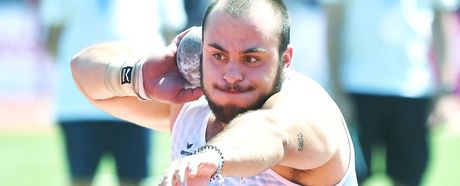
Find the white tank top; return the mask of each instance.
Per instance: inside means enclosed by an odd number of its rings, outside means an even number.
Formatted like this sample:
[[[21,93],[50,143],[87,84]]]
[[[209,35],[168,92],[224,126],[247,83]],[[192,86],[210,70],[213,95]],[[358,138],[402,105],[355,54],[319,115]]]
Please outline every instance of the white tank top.
[[[200,147],[206,144],[205,136],[208,119],[211,113],[210,109],[205,98],[201,97],[200,99],[185,104],[181,110],[174,124],[172,131],[172,149],[171,153],[173,161],[190,155]],[[242,178],[240,177],[225,177],[223,185],[228,186],[250,185],[255,186],[261,185],[266,186],[298,186],[298,184],[293,183],[281,176],[271,169],[269,169],[255,176]],[[337,185],[341,185],[350,186],[357,185],[354,162],[354,151],[350,139],[351,149],[352,147],[351,160],[349,166],[345,175]],[[210,185],[219,185],[217,181],[208,183]]]

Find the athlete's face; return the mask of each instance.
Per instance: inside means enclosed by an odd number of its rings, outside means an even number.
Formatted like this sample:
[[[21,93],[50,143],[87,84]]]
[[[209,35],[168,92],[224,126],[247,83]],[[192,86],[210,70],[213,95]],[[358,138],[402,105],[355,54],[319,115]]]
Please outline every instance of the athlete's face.
[[[227,123],[239,114],[249,110],[260,108],[266,100],[280,89],[282,81],[281,75],[285,64],[290,63],[290,57],[282,59],[288,59],[287,62],[280,63],[280,57],[278,53],[279,37],[273,14],[267,13],[267,8],[252,8],[248,16],[238,17],[234,17],[224,11],[218,4],[208,16],[207,25],[204,31],[203,50],[203,61],[202,68],[204,93],[213,112],[220,121]],[[287,56],[293,54],[288,52]]]

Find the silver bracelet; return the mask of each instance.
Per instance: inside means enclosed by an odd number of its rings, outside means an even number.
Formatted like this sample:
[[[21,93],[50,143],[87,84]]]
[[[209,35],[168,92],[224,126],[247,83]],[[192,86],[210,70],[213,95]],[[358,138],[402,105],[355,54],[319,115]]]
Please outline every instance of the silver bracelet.
[[[220,157],[218,164],[218,166],[216,172],[211,175],[210,182],[213,180],[217,180],[220,186],[221,185],[224,183],[224,178],[222,175],[222,169],[224,165],[224,158],[220,149],[213,145],[210,145],[208,144],[198,148],[195,152],[195,154],[211,150],[218,153]]]

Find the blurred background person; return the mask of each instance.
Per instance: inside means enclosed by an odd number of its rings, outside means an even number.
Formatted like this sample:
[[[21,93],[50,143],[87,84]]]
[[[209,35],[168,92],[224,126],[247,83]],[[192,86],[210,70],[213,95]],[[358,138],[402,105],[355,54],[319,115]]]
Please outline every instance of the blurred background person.
[[[456,10],[451,12],[440,14],[438,23],[442,23],[437,27],[439,32],[443,33],[445,44],[445,59],[440,59],[445,61],[444,69],[437,69],[437,73],[439,73],[441,78],[438,81],[438,85],[441,90],[442,91],[436,104],[435,110],[430,117],[430,123],[434,127],[446,126],[449,130],[458,132],[460,128],[460,6],[457,6]],[[435,44],[433,45],[431,56],[434,60],[437,52]]]
[[[85,47],[97,43],[122,40],[145,50],[158,50],[165,46],[165,42],[169,42],[170,37],[185,25],[185,15],[183,11],[182,1],[141,0],[41,0],[41,14],[43,21],[47,28],[49,50],[54,55],[58,72],[57,79],[57,120],[64,136],[68,162],[72,181],[72,185],[91,185],[99,163],[103,155],[112,155],[115,162],[116,172],[120,185],[138,185],[149,176],[151,147],[151,131],[147,129],[112,117],[91,105],[79,92],[73,82],[70,67],[71,58],[79,51]]]
[[[50,107],[52,103],[53,71],[49,56],[45,47],[46,44],[42,37],[40,21],[38,17],[38,8],[36,0],[0,0],[0,69],[4,69],[0,76],[0,127],[13,128],[30,127],[38,124],[41,126],[48,124],[52,119],[52,113]],[[26,118],[24,113],[28,113]]]
[[[295,49],[293,57],[293,61],[292,68],[308,76],[320,84],[332,95],[329,71],[329,65],[327,59],[327,15],[317,0],[292,0],[284,2],[290,12],[291,24],[291,44]],[[368,171],[365,163],[357,135],[355,121],[347,115],[345,117],[353,140],[355,151],[355,161],[357,174]]]
[[[353,0],[349,1],[333,0],[323,0],[328,14],[328,58],[331,70],[332,93],[338,104],[349,118],[356,117],[360,141],[363,150],[365,161],[369,168],[367,173],[358,175],[358,179],[361,184],[371,175],[372,167],[372,150],[381,145],[386,149],[386,172],[395,185],[420,185],[422,181],[429,160],[428,135],[427,120],[433,99],[437,93],[435,68],[429,57],[429,51],[432,40],[437,43],[436,62],[442,63],[443,53],[443,40],[444,36],[431,34],[442,34],[442,32],[433,32],[432,27],[437,25],[437,17],[448,1],[400,0]]]

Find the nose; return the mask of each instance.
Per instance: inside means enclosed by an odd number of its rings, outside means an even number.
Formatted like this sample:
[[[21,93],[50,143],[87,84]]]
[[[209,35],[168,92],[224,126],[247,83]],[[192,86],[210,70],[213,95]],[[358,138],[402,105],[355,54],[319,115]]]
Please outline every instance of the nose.
[[[242,72],[241,71],[238,67],[238,65],[236,64],[229,63],[226,69],[226,70],[223,75],[223,79],[230,84],[233,84],[243,80],[244,77]]]

